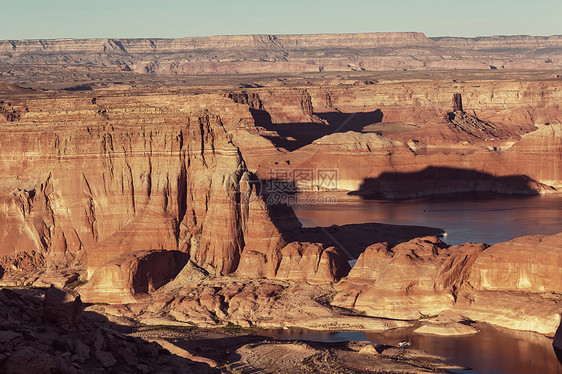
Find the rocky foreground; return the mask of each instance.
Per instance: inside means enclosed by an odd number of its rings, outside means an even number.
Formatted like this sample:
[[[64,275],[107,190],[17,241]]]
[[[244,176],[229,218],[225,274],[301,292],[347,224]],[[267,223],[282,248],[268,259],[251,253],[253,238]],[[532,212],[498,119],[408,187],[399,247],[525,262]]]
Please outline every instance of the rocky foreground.
[[[408,373],[444,372],[453,367],[439,362],[444,358],[413,350],[405,351],[394,346],[351,342],[335,344],[283,341],[257,336],[248,331],[230,327],[210,330],[167,326],[128,326],[110,321],[102,315],[91,311],[82,312],[79,299],[74,300],[73,293],[52,288],[46,289],[13,289],[3,288],[0,292],[0,315],[2,319],[0,326],[0,371],[7,374],[30,373],[207,373],[274,372],[331,373],[378,372],[382,371]]]
[[[199,373],[210,372],[208,365],[174,355],[155,343],[118,332],[118,327],[108,325],[103,323],[104,318],[91,313],[82,314],[80,301],[64,291],[51,288],[45,292],[37,289],[15,289],[3,288],[0,292],[2,322],[0,328],[0,370],[4,373],[103,373],[109,372],[130,373]]]

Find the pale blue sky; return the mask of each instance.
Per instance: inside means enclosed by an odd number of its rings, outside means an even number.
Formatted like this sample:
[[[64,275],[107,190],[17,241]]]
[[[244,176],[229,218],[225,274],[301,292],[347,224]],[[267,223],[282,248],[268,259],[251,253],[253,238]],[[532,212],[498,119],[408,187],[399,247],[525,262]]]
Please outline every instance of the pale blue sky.
[[[562,0],[391,0],[387,1],[349,0],[290,0],[280,1],[258,0],[213,0],[191,1],[169,0],[0,0],[0,40],[44,38],[86,38],[173,37],[240,34],[286,34],[409,31],[418,31],[430,36],[441,36],[532,35],[549,35],[562,34]]]

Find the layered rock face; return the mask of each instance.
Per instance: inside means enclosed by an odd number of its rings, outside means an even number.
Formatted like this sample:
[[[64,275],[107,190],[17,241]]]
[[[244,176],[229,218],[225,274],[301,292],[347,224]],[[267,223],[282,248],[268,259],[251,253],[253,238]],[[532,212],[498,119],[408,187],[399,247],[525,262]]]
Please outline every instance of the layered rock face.
[[[160,107],[157,97],[149,96],[139,100],[88,98],[82,96],[54,101],[40,99],[19,102],[15,107],[19,110],[26,106],[25,115],[16,123],[2,124],[1,152],[2,196],[0,254],[9,257],[16,253],[33,253],[49,268],[62,268],[71,264],[87,264],[89,274],[108,261],[122,254],[153,249],[180,250],[188,253],[200,266],[213,268],[219,273],[230,273],[236,270],[243,248],[260,250],[268,256],[278,256],[277,252],[285,245],[281,233],[271,221],[269,208],[257,195],[239,150],[232,144],[221,119],[204,111],[190,116],[182,112],[195,103],[181,105],[181,99]]]
[[[334,299],[334,305],[365,311],[368,315],[380,317],[415,319],[446,313],[515,329],[535,331],[552,336],[560,323],[559,272],[558,265],[562,249],[562,233],[551,236],[527,236],[491,246],[470,243],[449,247],[437,239],[431,237],[416,239],[391,248],[386,243],[370,246],[360,257],[348,276],[336,286],[338,292]]]
[[[373,316],[412,319],[438,314],[454,305],[458,290],[463,285],[476,258],[487,246],[482,244],[467,244],[449,247],[435,237],[418,238],[391,248],[385,243],[376,244],[366,249],[344,281],[337,285],[339,292],[334,302],[336,305],[355,308],[364,311]]]
[[[349,272],[348,258],[338,248],[320,243],[314,243],[298,241],[291,241],[280,249],[261,246],[247,246],[242,253],[237,271],[238,275],[256,278],[271,278],[325,283],[338,281]],[[277,216],[275,222],[283,218],[293,218],[289,217]],[[286,228],[287,221],[278,225]],[[288,236],[294,238],[289,231]]]
[[[336,248],[316,243],[288,243],[285,233],[301,226],[290,208],[268,206],[261,195],[264,185],[247,167],[242,154],[258,152],[261,140],[268,151],[280,153],[269,142],[250,131],[254,125],[251,109],[260,110],[259,98],[255,96],[199,95],[160,96],[156,94],[126,98],[100,91],[95,95],[79,93],[53,100],[34,93],[9,103],[13,111],[22,115],[17,121],[2,123],[1,198],[0,263],[5,270],[3,284],[67,285],[87,271],[88,284],[80,289],[86,302],[134,302],[173,279],[187,259],[212,274],[226,274],[319,282],[335,282],[349,272],[348,260]],[[302,116],[311,116],[310,97],[303,90],[299,97],[299,110]],[[202,107],[224,114],[221,118]]]
[[[506,163],[506,167],[516,171],[522,174],[532,176],[543,183],[562,188],[562,124],[547,124],[549,125],[540,126],[538,130],[525,135],[507,151]]]
[[[562,271],[558,265],[562,258],[562,234],[551,236],[529,236],[514,239],[508,242],[495,244],[480,255],[472,267],[468,281],[475,289],[497,291],[539,292],[544,293],[560,293],[562,285],[560,275]]]
[[[363,34],[279,35],[218,36],[198,38],[166,39],[76,39],[4,41],[0,43],[0,64],[65,64],[72,63],[115,66],[121,69],[145,73],[176,74],[229,74],[336,71],[347,70],[440,69],[555,69],[562,63],[562,40],[561,36],[541,37],[495,37],[470,39],[464,38],[428,38],[422,33],[369,33]]]
[[[358,190],[385,198],[412,198],[434,194],[473,192],[495,192],[511,194],[530,194],[553,191],[562,187],[560,156],[560,123],[562,116],[558,104],[561,92],[556,87],[537,82],[527,84],[506,82],[496,82],[484,88],[458,84],[379,84],[374,88],[367,87],[347,88],[331,87],[306,89],[310,95],[314,116],[325,122],[293,124],[293,115],[302,111],[297,102],[299,94],[295,89],[257,90],[263,110],[271,114],[274,125],[264,127],[275,131],[274,135],[267,131],[259,132],[280,149],[291,150],[284,155],[273,152],[260,152],[260,162],[254,160],[253,154],[248,154],[248,163],[256,167],[260,175],[265,176],[272,169],[337,169],[338,189]],[[456,95],[461,95],[450,113],[450,99]],[[427,181],[416,185],[404,184],[404,179]],[[462,88],[462,95],[451,90]],[[283,103],[281,111],[274,103]],[[322,189],[317,183],[313,188]]]
[[[529,134],[506,151],[501,151],[499,147],[467,146],[459,143],[445,144],[441,150],[429,150],[423,143],[416,141],[404,142],[374,134],[353,132],[332,134],[319,139],[291,153],[285,157],[290,165],[277,168],[291,170],[334,170],[337,174],[337,189],[356,191],[367,196],[386,199],[402,199],[445,194],[483,192],[510,194],[531,194],[555,192],[562,186],[559,172],[562,167],[560,160],[560,146],[562,139],[555,131],[561,125],[552,125],[547,137],[541,136],[542,130]],[[323,190],[322,180],[315,180],[310,188]],[[276,166],[266,165],[257,171],[263,175]]]
[[[558,320],[556,282],[538,280],[552,269],[543,264],[556,260],[557,239],[541,239],[547,246],[530,268],[506,254],[497,255],[502,261],[492,267],[485,245],[448,246],[431,237],[396,245],[378,244],[366,250],[350,273],[347,261],[375,241],[357,240],[353,255],[343,256],[335,242],[346,236],[335,234],[330,243],[287,232],[300,226],[291,210],[268,205],[262,193],[273,171],[291,172],[298,169],[337,170],[337,189],[380,191],[384,198],[418,197],[438,193],[486,191],[509,193],[536,193],[561,187],[560,91],[553,80],[486,83],[479,80],[462,83],[442,80],[409,83],[399,80],[352,86],[327,83],[323,86],[213,88],[216,93],[148,87],[122,89],[118,85],[86,91],[32,91],[5,86],[0,105],[0,257],[4,284],[66,285],[88,271],[89,283],[80,289],[85,301],[130,302],[147,300],[145,292],[156,294],[152,312],[214,324],[226,319],[249,324],[291,309],[291,297],[284,299],[282,309],[276,309],[274,302],[299,291],[294,282],[314,283],[324,292],[340,280],[333,304],[384,317],[417,318],[448,311],[506,326],[549,333]],[[214,275],[232,275],[175,287],[162,286],[169,280],[182,281],[180,268],[185,260],[205,278]],[[498,310],[509,311],[521,307],[529,317],[517,319],[493,315],[488,306],[496,299]],[[313,314],[329,316],[325,299],[318,300],[311,290]],[[462,95],[453,106],[454,118],[448,117],[455,92]],[[298,310],[291,311],[292,321],[299,320]],[[247,278],[269,278],[268,282],[252,281]],[[503,273],[513,274],[515,280],[502,278]],[[376,241],[391,240],[381,233]]]
[[[408,124],[420,125],[435,122],[443,122],[447,113],[456,110],[451,104],[452,96],[461,93],[463,109],[467,114],[475,114],[480,119],[513,131],[530,124],[560,123],[562,119],[559,105],[562,94],[560,87],[560,79],[553,75],[540,80],[533,79],[533,73],[528,76],[512,76],[516,81],[509,80],[510,73],[482,76],[450,72],[434,79],[423,77],[419,71],[410,75],[398,75],[394,77],[372,73],[378,80],[368,84],[361,80],[361,75],[351,76],[345,81],[327,79],[306,89],[311,97],[314,113],[330,119],[328,115],[337,111],[350,114],[355,113],[354,117],[341,127],[346,130],[354,130],[353,125],[359,123],[361,127],[378,122],[400,122]],[[276,102],[283,103],[284,108],[292,103],[284,98],[295,89],[282,87],[275,90],[264,88],[247,90],[258,93],[267,111],[276,111]],[[341,119],[335,118],[336,126],[342,125],[348,117]],[[377,116],[367,116],[378,109],[381,113]],[[430,133],[429,136],[433,137],[438,134]],[[440,138],[433,138],[436,143]]]
[[[282,126],[296,122],[311,123],[323,130],[339,124],[325,110],[357,110],[360,100],[369,98],[370,110],[386,99],[396,104],[382,108],[383,117],[414,104],[403,87],[392,83],[373,89],[360,87],[356,89],[331,87],[328,101],[326,89],[314,87],[303,89],[248,89],[242,92],[194,95],[140,94],[132,98],[102,90],[90,93],[65,94],[55,100],[17,88],[20,98],[1,101],[9,116],[2,116],[2,175],[0,197],[2,204],[1,251],[6,270],[14,263],[28,263],[56,269],[70,264],[87,264],[89,273],[114,257],[130,252],[159,249],[188,251],[199,266],[215,268],[219,273],[232,273],[241,266],[240,274],[276,277],[282,261],[282,250],[287,243],[280,231],[298,227],[294,215],[278,216],[260,199],[257,180],[247,169],[255,170],[263,180],[272,169],[337,169],[338,188],[353,190],[363,187],[366,193],[382,190],[386,198],[406,198],[438,193],[485,191],[509,193],[534,193],[560,186],[561,125],[550,124],[521,137],[513,129],[518,120],[501,127],[510,134],[509,140],[500,140],[495,150],[485,146],[488,138],[465,146],[456,135],[443,116],[450,107],[451,94],[441,113],[436,110],[407,135],[402,133],[343,132],[347,126],[289,153],[274,145],[260,124],[264,118]],[[557,107],[551,103],[560,93],[540,83],[525,84],[527,101],[512,106],[525,106],[537,102],[534,117],[557,119]],[[436,92],[447,85],[430,83],[427,87],[415,86],[426,98],[415,108],[435,106],[444,100]],[[428,165],[433,165],[446,181],[436,184],[432,171],[426,184],[400,183],[410,175],[423,176]],[[481,89],[464,96],[463,110],[471,106],[490,114],[490,98],[475,101]],[[495,100],[502,100],[501,106],[507,105],[512,87],[498,83],[494,89]],[[447,139],[441,150],[430,143],[440,131]],[[447,174],[457,181],[467,179],[465,184],[448,185]],[[482,170],[482,178],[476,178],[472,170]],[[364,118],[357,112],[349,122]],[[463,178],[457,174],[463,170],[470,172]],[[540,104],[533,92],[545,98]],[[469,89],[452,87],[464,93]],[[419,137],[428,129],[427,138]],[[209,113],[221,113],[220,119]]]
[[[95,271],[86,286],[80,288],[80,295],[89,302],[119,303],[126,303],[137,302],[135,295],[151,293],[167,283],[177,275],[186,264],[189,256],[185,253],[178,251],[171,251],[162,250],[158,251],[141,251],[122,255],[107,262]]]

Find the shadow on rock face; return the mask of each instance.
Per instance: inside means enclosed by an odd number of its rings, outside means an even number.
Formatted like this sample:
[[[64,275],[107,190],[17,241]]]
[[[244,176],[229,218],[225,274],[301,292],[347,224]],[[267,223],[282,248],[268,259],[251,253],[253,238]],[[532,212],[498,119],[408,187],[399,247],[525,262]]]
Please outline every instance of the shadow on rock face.
[[[301,123],[271,123],[271,119],[267,122],[257,122],[266,129],[270,131],[274,131],[280,136],[264,136],[268,139],[277,147],[282,147],[289,151],[293,151],[309,144],[322,137],[336,133],[344,133],[349,131],[362,132],[366,126],[382,122],[383,117],[383,113],[380,109],[370,112],[360,112],[348,113],[336,112],[314,113],[319,123],[315,122]],[[251,114],[256,118],[256,110]]]
[[[552,188],[536,181],[524,175],[495,176],[491,174],[471,169],[466,169],[446,167],[428,167],[420,171],[407,173],[395,172],[384,172],[379,177],[365,179],[359,190],[350,194],[358,194],[367,199],[383,199],[396,200],[417,198],[431,196],[462,194],[487,194],[526,195],[538,195],[541,190],[553,190]]]
[[[561,323],[558,328],[555,334],[552,345],[557,358],[561,365],[562,363],[562,323]]]
[[[349,113],[335,112],[315,113],[318,117],[328,122],[332,132],[345,132],[350,131],[361,132],[364,127],[375,123],[379,123],[383,121],[384,113],[379,109],[368,112],[359,112]]]
[[[375,344],[375,349],[377,352],[377,353],[381,354],[386,350],[389,348],[393,348],[393,346],[389,345],[381,344],[377,344],[376,346]]]
[[[329,246],[334,246],[338,248],[344,244],[349,260],[356,259],[367,247],[376,243],[387,242],[393,246],[420,237],[441,235],[444,231],[438,228],[419,226],[397,225],[377,223],[365,223],[361,224],[351,224],[338,226],[305,228],[301,228],[288,233],[288,237],[293,241],[305,241],[322,243]]]
[[[85,302],[95,302],[124,303],[137,301],[134,296],[153,292],[173,279],[187,263],[189,255],[180,251],[153,250],[126,253],[111,260],[95,270],[87,284],[78,289]]]

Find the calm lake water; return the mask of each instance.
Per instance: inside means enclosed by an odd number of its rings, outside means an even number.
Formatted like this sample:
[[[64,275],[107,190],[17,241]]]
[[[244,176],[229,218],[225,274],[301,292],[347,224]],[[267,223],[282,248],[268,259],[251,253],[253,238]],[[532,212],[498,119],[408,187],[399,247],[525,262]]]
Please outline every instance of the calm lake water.
[[[477,199],[457,198],[437,198],[403,201],[364,200],[361,196],[351,196],[344,193],[322,193],[324,197],[328,195],[335,197],[336,204],[303,204],[293,205],[296,215],[306,227],[338,225],[357,223],[374,222],[403,225],[417,225],[441,228],[447,232],[447,236],[443,240],[449,244],[459,244],[467,242],[480,242],[491,244],[509,240],[519,236],[535,234],[553,234],[562,232],[562,194],[525,197],[482,198]]]
[[[325,226],[374,222],[402,225],[421,225],[444,229],[448,234],[443,240],[449,244],[459,244],[467,242],[481,242],[491,244],[510,240],[519,236],[535,234],[554,234],[562,232],[562,194],[525,197],[477,198],[436,198],[405,201],[387,201],[365,200],[359,196],[351,196],[344,193],[323,193],[322,197],[333,196],[334,204],[316,204],[304,203],[293,205],[296,214],[305,227]],[[539,334],[512,331],[488,327],[476,335],[460,337],[445,337],[407,333],[399,330],[389,333],[339,332],[335,333],[294,330],[274,332],[278,338],[313,340],[319,341],[368,340],[378,343],[396,345],[399,340],[409,339],[414,348],[446,357],[449,363],[472,368],[469,373],[562,373],[562,368],[552,348],[552,340]]]
[[[551,344],[552,340],[539,334],[498,329],[485,324],[477,324],[478,328],[483,329],[479,334],[457,337],[446,337],[416,334],[399,329],[383,333],[345,332],[322,332],[298,329],[278,330],[263,330],[258,332],[262,335],[271,336],[279,339],[330,342],[353,341],[371,341],[378,344],[386,344],[396,346],[399,341],[406,339],[412,341],[412,348],[422,350],[429,353],[445,357],[445,362],[459,366],[470,368],[470,370],[454,370],[455,373],[514,373],[519,374],[542,373],[562,373],[562,366],[557,359]]]

